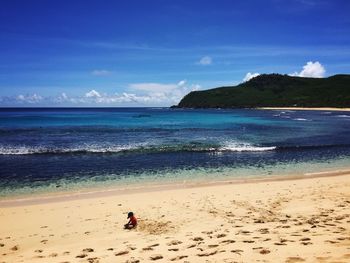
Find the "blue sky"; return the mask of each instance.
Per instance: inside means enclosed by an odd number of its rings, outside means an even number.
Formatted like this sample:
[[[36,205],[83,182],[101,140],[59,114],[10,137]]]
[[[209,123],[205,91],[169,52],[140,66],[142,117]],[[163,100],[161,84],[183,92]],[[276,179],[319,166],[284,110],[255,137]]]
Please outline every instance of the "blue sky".
[[[325,77],[340,73],[350,73],[350,1],[303,0],[229,1],[173,1],[167,0],[149,1],[71,1],[1,0],[0,5],[0,106],[167,106],[178,103],[179,99],[191,90],[205,89],[226,85],[234,85],[262,73],[280,73],[300,76]]]

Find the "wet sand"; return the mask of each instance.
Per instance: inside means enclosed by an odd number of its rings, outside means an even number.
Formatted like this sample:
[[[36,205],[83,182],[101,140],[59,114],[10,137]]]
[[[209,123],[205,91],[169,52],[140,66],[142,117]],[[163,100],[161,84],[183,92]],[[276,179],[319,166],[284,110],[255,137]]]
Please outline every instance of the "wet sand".
[[[32,204],[21,201],[12,206],[8,205],[0,208],[0,262],[173,262],[339,262],[350,262],[350,172],[337,172],[333,173],[313,174],[307,179],[297,179],[244,182],[226,182],[181,188],[163,188],[119,194],[114,192],[104,195],[78,196],[71,198],[44,200],[40,203]],[[127,223],[126,214],[132,210],[140,222],[136,230],[122,230],[123,224]]]

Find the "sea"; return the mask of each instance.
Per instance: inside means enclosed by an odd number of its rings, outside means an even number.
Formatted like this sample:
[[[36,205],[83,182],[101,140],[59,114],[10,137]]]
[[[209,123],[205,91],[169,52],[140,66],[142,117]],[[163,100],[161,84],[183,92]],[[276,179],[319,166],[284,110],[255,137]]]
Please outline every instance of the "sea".
[[[159,183],[160,184],[259,178],[318,172],[350,167],[350,112],[336,111],[303,111],[281,110],[232,109],[181,109],[159,108],[0,108],[0,198],[53,192],[76,191],[92,188],[143,186]]]

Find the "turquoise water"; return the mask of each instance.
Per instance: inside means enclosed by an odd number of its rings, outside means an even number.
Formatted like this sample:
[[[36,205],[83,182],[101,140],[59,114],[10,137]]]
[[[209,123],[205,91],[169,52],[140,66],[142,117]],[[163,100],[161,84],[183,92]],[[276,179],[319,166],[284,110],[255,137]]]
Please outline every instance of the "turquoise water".
[[[350,114],[346,112],[312,111],[222,110],[174,110],[166,108],[91,108],[87,109],[0,109],[0,196],[97,187],[128,186],[138,183],[163,183],[199,180],[224,180],[232,178],[248,178],[256,176],[266,176],[283,175],[346,167],[350,164]]]

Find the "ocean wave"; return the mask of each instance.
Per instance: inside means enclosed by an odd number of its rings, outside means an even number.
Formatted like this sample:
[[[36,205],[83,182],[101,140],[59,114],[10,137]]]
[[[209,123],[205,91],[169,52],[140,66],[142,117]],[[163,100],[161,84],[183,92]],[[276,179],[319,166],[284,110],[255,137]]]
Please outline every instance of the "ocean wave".
[[[348,115],[336,115],[336,117],[345,118],[350,118],[350,116]]]
[[[191,142],[193,143],[170,145],[171,144],[150,145],[145,143],[143,144],[118,145],[114,146],[96,146],[92,145],[88,146],[60,148],[56,147],[41,147],[17,146],[13,147],[7,146],[0,146],[0,155],[17,155],[64,154],[132,154],[138,153],[142,154],[151,153],[163,153],[186,152],[256,152],[279,151],[290,151],[311,150],[327,148],[350,147],[350,145],[346,144],[313,145],[281,145],[277,146],[261,145],[256,145],[248,143],[234,142],[225,142],[220,145]]]
[[[241,152],[253,152],[270,151],[274,150],[278,147],[274,146],[258,146],[247,143],[225,143],[227,144],[219,148],[220,151],[224,151]]]
[[[70,154],[79,153],[116,153],[131,150],[136,148],[131,145],[129,146],[120,146],[98,147],[84,147],[86,148],[80,147],[65,148],[43,147],[30,147],[26,146],[12,147],[0,147],[0,155],[19,155],[42,154],[67,154],[72,153]]]
[[[190,142],[192,143],[169,145],[171,144],[150,145],[146,143],[140,144],[105,146],[87,145],[79,147],[71,147],[61,148],[57,147],[27,146],[0,146],[0,155],[19,155],[42,154],[86,154],[91,153],[91,154],[133,153],[150,153],[185,152],[258,152],[275,150],[276,146],[259,146],[246,143],[238,143],[226,142],[221,145],[200,143],[198,142]]]
[[[301,121],[308,121],[308,119],[302,118],[296,118],[292,120]]]

